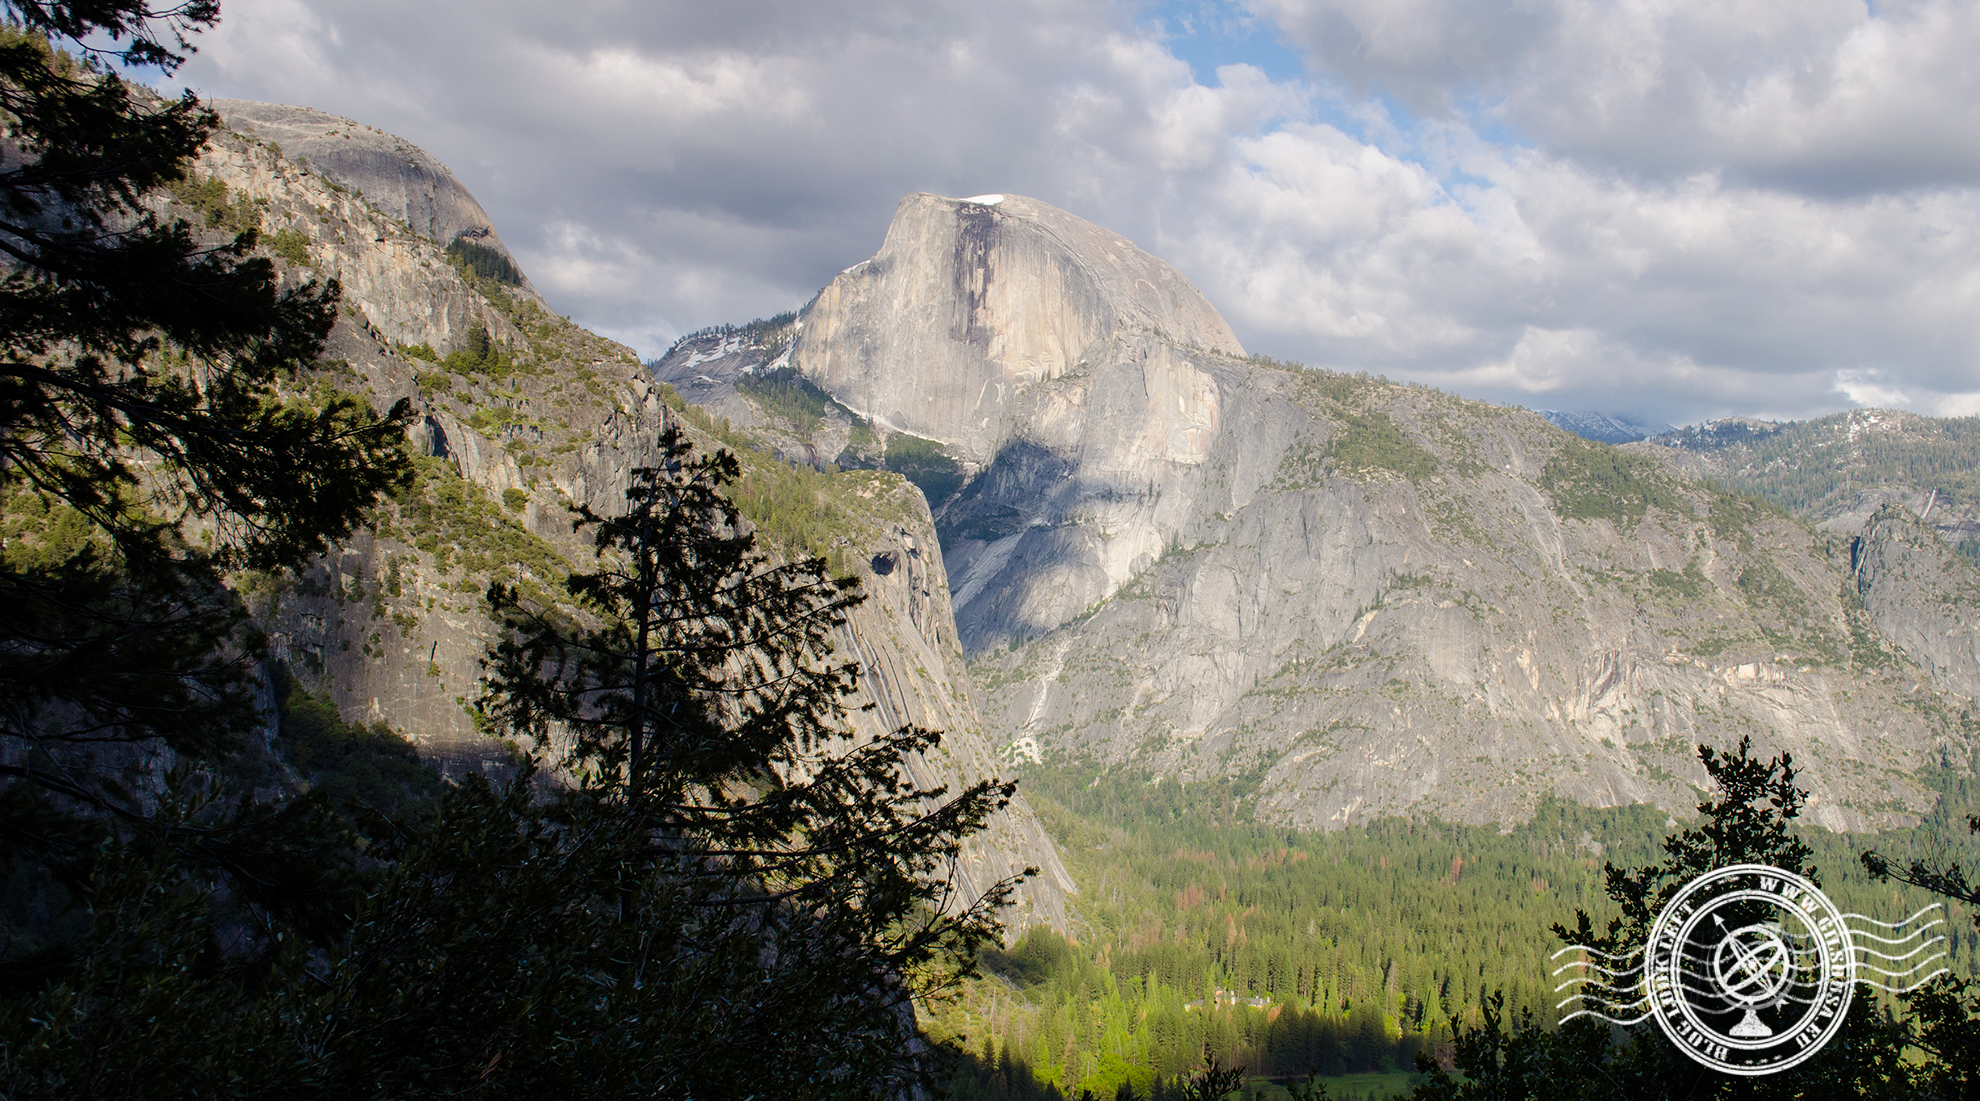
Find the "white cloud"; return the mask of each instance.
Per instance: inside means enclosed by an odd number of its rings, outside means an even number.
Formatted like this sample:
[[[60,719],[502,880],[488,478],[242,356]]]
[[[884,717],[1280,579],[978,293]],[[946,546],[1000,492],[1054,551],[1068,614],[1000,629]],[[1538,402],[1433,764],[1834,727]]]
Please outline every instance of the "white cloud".
[[[1157,32],[1135,26],[1113,0],[949,2],[572,3],[549,19],[537,4],[451,0],[227,0],[226,21],[181,76],[208,92],[314,105],[398,132],[440,156],[469,184],[554,305],[652,355],[681,330],[789,309],[878,246],[896,201],[907,192],[1030,194],[1112,228],[1179,266],[1227,316],[1249,348],[1325,365],[1420,379],[1479,396],[1680,421],[1731,412],[1808,414],[1886,389],[1923,408],[1964,409],[1980,389],[1980,131],[1970,124],[1980,7],[1924,0],[1864,9],[1838,0],[1250,0],[1308,53],[1308,78],[1275,82],[1251,64],[1224,64],[1205,86]]]
[[[1858,0],[1417,0],[1250,0],[1307,50],[1317,71],[1355,87],[1388,91],[1423,112],[1469,116],[1481,123],[1509,125],[1524,140],[1549,150],[1632,172],[1666,175],[1715,170],[1775,186],[1829,194],[1980,182],[1980,133],[1971,125],[1971,105],[1980,95],[1980,72],[1969,61],[1980,49],[1980,8],[1962,0],[1905,0],[1866,6]]]
[[[1947,417],[1963,417],[1980,416],[1980,391],[1955,394],[1941,395],[1928,412],[1932,415]]]
[[[1902,390],[1888,384],[1881,371],[1874,369],[1846,370],[1836,372],[1835,390],[1845,396],[1853,405],[1886,408],[1909,408],[1912,404],[1912,398]]]

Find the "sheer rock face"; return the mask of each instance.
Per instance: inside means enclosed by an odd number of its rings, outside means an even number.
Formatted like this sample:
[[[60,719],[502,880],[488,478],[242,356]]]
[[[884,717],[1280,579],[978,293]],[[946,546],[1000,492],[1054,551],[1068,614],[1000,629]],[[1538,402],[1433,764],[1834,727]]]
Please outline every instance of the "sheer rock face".
[[[1855,587],[1877,628],[1928,674],[1939,691],[1969,702],[1980,696],[1980,574],[1949,547],[1939,532],[1899,504],[1890,504],[1873,513],[1851,545],[1851,575]]]
[[[902,201],[879,254],[834,278],[805,314],[792,362],[839,401],[883,427],[940,441],[978,477],[960,500],[936,504],[965,647],[973,651],[1047,632],[1104,598],[1162,552],[1179,528],[1206,460],[1229,425],[1220,377],[1243,351],[1223,319],[1181,275],[1119,236],[1040,202],[1015,196],[960,200],[913,194]]]
[[[1037,638],[976,654],[972,667],[989,726],[1013,742],[1186,780],[1227,774],[1257,778],[1261,818],[1318,830],[1414,812],[1462,822],[1522,821],[1547,793],[1598,807],[1648,801],[1683,813],[1705,779],[1693,753],[1699,742],[1726,747],[1749,733],[1763,754],[1790,750],[1814,796],[1808,819],[1833,830],[1906,825],[1933,801],[1915,773],[1949,747],[1962,760],[1966,740],[1945,704],[1919,688],[1920,668],[1884,646],[1843,593],[1848,541],[1654,469],[1664,500],[1636,515],[1572,498],[1572,459],[1584,445],[1533,416],[1400,386],[1228,361],[1209,365],[1239,432],[1220,435],[1187,498],[1163,498],[1182,519],[1169,549],[1106,599]],[[975,601],[1022,598],[1018,585]]]
[[[284,231],[301,235],[306,244],[306,270],[292,270],[295,279],[327,275],[344,286],[344,304],[359,311],[357,321],[365,342],[425,346],[443,354],[465,345],[474,329],[484,329],[503,346],[520,346],[525,340],[513,324],[462,279],[444,254],[444,243],[412,230],[334,176],[303,166],[265,142],[240,133],[222,133],[208,146],[195,166],[196,173],[221,179],[235,194],[258,203],[264,237]]]
[[[493,505],[493,515],[514,522],[573,563],[585,561],[589,549],[571,532],[566,502],[604,510],[622,506],[631,468],[650,462],[666,415],[659,393],[631,350],[585,333],[542,309],[527,291],[502,309],[465,281],[444,254],[444,244],[399,222],[358,191],[358,179],[331,176],[327,159],[306,167],[292,159],[289,143],[223,130],[193,168],[257,204],[264,238],[282,230],[302,236],[304,264],[283,264],[284,282],[333,277],[342,287],[341,312],[324,351],[324,360],[342,364],[337,386],[363,394],[381,411],[404,398],[416,412],[412,436],[425,454],[443,460],[486,501],[498,502],[506,489],[524,494],[519,508]],[[448,545],[451,535],[401,529],[392,537],[362,530],[302,571],[265,611],[273,649],[313,690],[326,692],[353,721],[386,722],[416,740],[444,771],[481,771],[503,759],[503,751],[476,728],[468,703],[475,695],[491,630],[478,598],[488,579],[462,574],[457,552],[441,557],[417,544]],[[425,345],[442,355],[461,347],[478,328],[510,357],[542,360],[545,371],[505,384],[441,371],[436,363],[405,355],[407,345]],[[226,103],[228,117],[256,116],[254,108],[356,126],[326,115],[270,105]],[[555,325],[542,341],[522,331],[510,315]],[[580,388],[567,375],[581,368],[596,376],[596,392]],[[558,400],[564,393],[584,393],[584,401]],[[378,144],[400,140],[372,131]]]
[[[854,611],[840,634],[841,653],[860,664],[861,697],[850,720],[855,738],[865,740],[910,724],[944,733],[940,750],[909,760],[910,775],[921,788],[946,787],[952,794],[983,778],[1009,772],[995,757],[972,695],[968,669],[957,637],[946,575],[933,524],[912,485],[899,484],[896,490],[904,506],[878,540],[860,548],[868,557],[857,567],[867,600]],[[976,897],[999,880],[1033,867],[1040,873],[1026,884],[1007,919],[1012,937],[1034,923],[1069,931],[1068,905],[1077,888],[1021,792],[1007,811],[965,851],[957,871],[967,897]]]
[[[1244,353],[1225,321],[1180,274],[1119,236],[1038,201],[1016,196],[986,196],[964,201],[917,193],[902,200],[879,253],[835,278],[807,311],[795,358],[803,371],[855,411],[890,429],[942,441],[960,459],[986,466],[1018,427],[1036,419],[1021,407],[1022,396],[1036,385],[1082,372],[1099,373],[1111,365],[1118,337],[1128,333],[1161,333],[1173,344],[1239,356]],[[1077,423],[1056,425],[1067,445],[1079,437]],[[1214,421],[1214,393],[1199,416]],[[1188,453],[1196,444],[1181,438],[1173,446]]]
[[[1848,541],[1736,499],[1667,467],[1582,442],[1535,416],[1401,385],[1249,361],[1188,284],[1119,239],[1042,205],[1008,197],[998,204],[909,196],[876,257],[838,276],[805,313],[796,364],[843,403],[887,427],[940,439],[971,464],[972,480],[935,510],[962,637],[988,726],[1007,744],[1185,778],[1240,774],[1258,778],[1262,816],[1304,828],[1330,828],[1406,812],[1473,822],[1522,820],[1546,793],[1600,806],[1647,801],[1687,811],[1704,776],[1694,748],[1752,736],[1763,753],[1791,751],[1814,795],[1808,817],[1834,830],[1903,825],[1932,802],[1915,771],[1964,735],[1942,702],[1918,691],[1920,667],[1885,646],[1845,589]],[[1618,483],[1618,460],[1642,482]]]
[[[413,232],[444,247],[462,236],[513,259],[483,208],[462,183],[438,160],[398,136],[315,109],[237,100],[217,100],[213,104],[229,128],[279,146],[286,158],[313,168],[343,186],[357,191],[378,211],[405,224]],[[523,285],[530,296],[538,296],[525,277]]]

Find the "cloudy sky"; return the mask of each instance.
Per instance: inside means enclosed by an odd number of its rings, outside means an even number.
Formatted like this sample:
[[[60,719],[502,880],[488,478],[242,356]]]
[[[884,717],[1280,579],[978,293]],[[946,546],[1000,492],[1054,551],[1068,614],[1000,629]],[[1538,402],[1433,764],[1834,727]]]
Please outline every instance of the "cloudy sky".
[[[896,201],[907,192],[1029,194],[1122,233],[1183,271],[1225,315],[1248,349],[1331,368],[1377,372],[1491,400],[1681,423],[1729,413],[1797,417],[1871,404],[1949,415],[1980,409],[1980,2],[1800,0],[702,0],[223,0],[223,21],[167,87],[318,107],[396,132],[442,158],[470,186],[555,307],[652,357],[684,330],[791,309],[879,245]]]

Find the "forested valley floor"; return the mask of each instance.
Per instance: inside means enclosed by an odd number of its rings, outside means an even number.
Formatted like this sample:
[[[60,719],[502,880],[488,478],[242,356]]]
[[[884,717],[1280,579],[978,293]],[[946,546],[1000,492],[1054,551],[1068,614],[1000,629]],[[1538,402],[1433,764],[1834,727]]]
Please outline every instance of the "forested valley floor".
[[[1023,785],[1080,884],[1079,927],[1070,938],[1036,927],[1007,950],[984,954],[985,978],[931,1015],[931,1034],[960,1053],[951,1089],[955,1098],[1115,1097],[1125,1085],[1141,1098],[1169,1096],[1211,1056],[1257,1078],[1302,1079],[1312,1070],[1332,1080],[1331,1097],[1384,1096],[1403,1087],[1418,1051],[1447,1056],[1453,1016],[1463,1028],[1479,1025],[1481,1000],[1495,991],[1545,1024],[1555,1020],[1553,923],[1572,926],[1578,908],[1602,926],[1614,910],[1604,891],[1604,864],[1631,869],[1657,861],[1664,837],[1684,824],[1649,806],[1596,809],[1550,800],[1516,829],[1397,819],[1325,833],[1295,833],[1254,820],[1244,779],[1182,784],[1088,766],[1048,765],[1025,769]],[[1894,859],[1975,856],[1963,817],[1980,809],[1980,785],[1968,769],[1945,768],[1933,780],[1945,796],[1932,817],[1912,830],[1865,837],[1800,827],[1826,890],[1842,910],[1903,917],[1942,899],[1911,887],[1870,881],[1858,853],[1872,847]],[[1955,974],[1975,976],[1980,940],[1967,906],[1948,902],[1944,928]]]

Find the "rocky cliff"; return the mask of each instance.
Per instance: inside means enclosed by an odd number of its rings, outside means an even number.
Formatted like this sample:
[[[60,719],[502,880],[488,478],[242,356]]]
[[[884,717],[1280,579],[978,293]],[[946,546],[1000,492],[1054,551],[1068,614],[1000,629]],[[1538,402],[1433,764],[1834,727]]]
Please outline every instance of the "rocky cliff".
[[[333,277],[343,285],[343,309],[316,382],[365,395],[381,408],[403,397],[415,403],[424,457],[416,483],[380,510],[377,522],[296,575],[255,579],[251,595],[278,655],[313,689],[330,695],[348,718],[391,723],[448,771],[485,769],[506,752],[476,729],[471,711],[491,630],[480,595],[494,576],[551,590],[569,569],[590,562],[590,549],[571,533],[570,505],[617,511],[632,469],[651,461],[661,429],[676,424],[706,447],[743,443],[655,382],[634,354],[549,312],[521,278],[504,285],[450,260],[445,247],[463,234],[499,249],[499,237],[469,233],[486,216],[445,169],[400,139],[311,111],[228,102],[222,112],[240,128],[219,134],[194,169],[197,178],[225,185],[227,217],[255,219],[288,280]],[[996,764],[963,693],[945,687],[965,680],[933,527],[919,495],[894,474],[864,472],[802,485],[817,512],[834,516],[826,548],[859,571],[871,595],[843,635],[877,707],[853,716],[853,736],[869,736],[883,723],[917,722],[950,732],[941,751],[912,764],[918,780],[956,785],[990,775]],[[1021,798],[966,854],[961,876],[975,890],[1030,864],[1045,870],[1021,896],[1018,924],[1040,920],[1063,926],[1070,881]],[[767,454],[745,452],[745,491],[796,476]],[[298,134],[349,144],[348,157],[318,151]],[[408,166],[378,165],[381,148]]]
[[[325,383],[365,395],[381,408],[409,398],[419,412],[417,436],[429,456],[417,485],[387,510],[378,528],[362,533],[299,578],[270,580],[264,596],[277,651],[332,691],[348,716],[392,722],[419,739],[450,768],[477,767],[498,752],[477,732],[467,709],[488,635],[478,608],[486,571],[495,561],[530,570],[547,582],[566,558],[581,552],[564,517],[568,503],[607,509],[622,500],[629,470],[647,459],[664,418],[661,395],[630,351],[571,326],[526,294],[478,287],[448,260],[442,244],[375,206],[354,187],[289,157],[287,150],[242,131],[219,133],[194,167],[195,176],[224,183],[233,201],[251,207],[268,246],[277,247],[285,280],[334,277],[343,287],[343,312],[325,351]],[[466,351],[479,339],[486,349],[473,358]]]
[[[1150,334],[1167,343],[1241,355],[1242,351],[1225,321],[1181,275],[1121,237],[1043,203],[1017,196],[991,195],[959,200],[918,193],[902,200],[879,252],[835,277],[806,311],[793,362],[855,412],[886,428],[942,441],[960,458],[979,465],[989,464],[1019,425],[1031,426],[1038,417],[1022,403],[1029,388],[1072,374],[1102,372],[1119,355],[1114,343],[1123,333]]]
[[[1876,627],[1930,676],[1941,692],[1967,703],[1980,696],[1980,575],[1971,562],[1954,553],[1937,530],[1900,505],[1887,505],[1871,515],[1851,543],[1851,581]]]
[[[1242,774],[1257,781],[1262,814],[1297,826],[1323,827],[1416,810],[1464,821],[1518,820],[1547,791],[1603,806],[1645,800],[1680,809],[1702,777],[1691,746],[1752,735],[1763,750],[1793,750],[1815,794],[1810,817],[1834,829],[1901,824],[1931,801],[1911,774],[1968,735],[1914,660],[1882,637],[1851,585],[1849,541],[1681,474],[1666,463],[1580,440],[1531,415],[1416,388],[1245,358],[1208,305],[1171,270],[1116,237],[1035,201],[909,197],[877,255],[837,277],[802,316],[791,363],[877,428],[938,439],[969,466],[970,481],[935,509],[964,644],[990,726],[1012,745],[1172,775]]]
[[[231,130],[260,140],[298,166],[312,166],[328,180],[359,194],[371,208],[402,224],[406,229],[444,247],[461,238],[473,241],[515,262],[484,209],[448,168],[423,150],[388,132],[314,109],[237,100],[217,100],[212,105]],[[523,289],[534,298],[538,296],[517,265]]]
[[[790,362],[846,406],[883,429],[936,439],[977,475],[964,499],[938,503],[962,636],[970,650],[1037,636],[1103,600],[1162,553],[1187,520],[1188,502],[1197,497],[1211,448],[1230,420],[1217,365],[1244,352],[1221,317],[1181,275],[1120,237],[1040,202],[1012,195],[956,200],[915,194],[903,200],[879,253],[834,278],[804,314]]]

